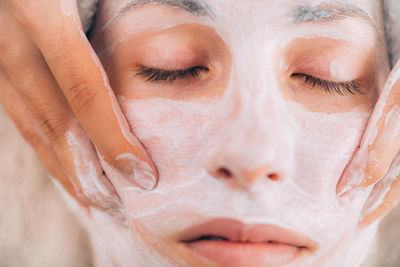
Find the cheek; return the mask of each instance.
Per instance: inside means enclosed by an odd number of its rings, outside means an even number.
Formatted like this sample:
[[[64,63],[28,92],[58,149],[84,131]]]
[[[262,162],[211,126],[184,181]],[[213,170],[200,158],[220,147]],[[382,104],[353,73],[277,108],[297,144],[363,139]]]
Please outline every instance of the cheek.
[[[147,100],[121,100],[120,104],[131,126],[134,133],[147,148],[160,173],[160,177],[164,176],[164,180],[159,179],[162,186],[164,183],[171,184],[178,184],[186,181],[182,180],[191,178],[185,176],[192,170],[199,170],[198,166],[202,164],[202,159],[199,157],[206,146],[207,136],[212,136],[211,128],[213,123],[210,118],[216,118],[213,111],[215,104],[202,104],[196,103],[156,98]],[[196,178],[197,174],[191,174]]]
[[[305,191],[322,199],[336,199],[336,186],[346,166],[351,159],[358,146],[369,117],[369,112],[355,111],[344,113],[334,113],[330,114],[315,112],[310,112],[297,103],[289,102],[289,108],[299,123],[299,130],[296,136],[296,143],[295,151],[297,163],[295,164],[296,168],[296,183]]]
[[[218,133],[222,119],[217,117],[219,103],[207,104],[207,105],[195,103],[162,99],[138,100],[126,100],[120,99],[121,106],[135,134],[147,148],[160,173],[160,181],[159,188],[166,194],[180,189],[195,184],[206,177],[204,162],[209,139],[213,139]],[[288,106],[290,111],[299,125],[294,134],[294,154],[292,175],[294,191],[305,193],[313,199],[319,201],[316,205],[330,213],[341,211],[345,208],[339,206],[336,196],[336,185],[343,171],[358,145],[366,124],[369,114],[365,112],[354,112],[334,114],[330,114],[309,112],[297,103],[289,102]],[[149,206],[138,203],[135,207],[135,212],[141,210],[145,211]],[[160,196],[160,202],[166,195]],[[197,188],[201,192],[200,188],[195,186],[190,189]]]
[[[288,102],[288,111],[300,127],[293,130],[294,141],[291,147],[294,157],[283,159],[293,162],[288,182],[282,186],[269,184],[258,188],[254,193],[254,199],[249,199],[248,195],[231,188],[207,175],[204,162],[209,140],[219,135],[219,129],[228,124],[221,108],[224,107],[224,100],[213,100],[207,103],[197,103],[156,98],[144,100],[130,100],[120,97],[119,102],[135,134],[148,150],[160,174],[160,183],[155,191],[150,193],[141,193],[122,182],[115,185],[120,192],[132,226],[133,235],[139,234],[146,244],[161,244],[156,249],[168,258],[178,253],[166,245],[173,240],[173,234],[208,217],[228,217],[250,222],[268,222],[287,225],[308,235],[322,245],[321,255],[327,253],[336,244],[339,237],[357,223],[358,215],[364,200],[362,196],[353,201],[342,206],[338,203],[336,195],[336,185],[345,167],[357,147],[369,114],[361,112],[330,114],[311,112],[298,103]],[[221,146],[225,139],[217,139]],[[278,148],[285,145],[280,141]],[[250,127],[255,124],[244,124]],[[282,127],[283,123],[276,126]],[[244,150],[249,150],[245,145]]]

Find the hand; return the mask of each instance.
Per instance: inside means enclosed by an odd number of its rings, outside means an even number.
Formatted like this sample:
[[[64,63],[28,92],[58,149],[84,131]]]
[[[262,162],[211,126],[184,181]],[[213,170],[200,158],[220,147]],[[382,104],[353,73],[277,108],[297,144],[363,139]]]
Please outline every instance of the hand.
[[[351,195],[354,190],[371,190],[371,194],[363,211],[363,218],[362,223],[369,224],[382,217],[395,205],[400,201],[400,132],[400,61],[392,71],[388,79],[372,114],[367,128],[358,150],[347,167],[341,179],[338,184],[337,191],[339,197],[344,198]]]
[[[78,14],[77,4],[75,0],[37,0],[33,1],[15,0],[1,0],[0,8],[0,100],[23,136],[35,149],[39,157],[51,174],[58,179],[73,196],[87,204],[103,210],[118,210],[120,206],[118,194],[104,173],[99,162],[99,158],[117,170],[138,187],[147,190],[153,189],[158,181],[158,176],[154,165],[141,144],[132,134],[110,87],[103,68],[84,34]]]

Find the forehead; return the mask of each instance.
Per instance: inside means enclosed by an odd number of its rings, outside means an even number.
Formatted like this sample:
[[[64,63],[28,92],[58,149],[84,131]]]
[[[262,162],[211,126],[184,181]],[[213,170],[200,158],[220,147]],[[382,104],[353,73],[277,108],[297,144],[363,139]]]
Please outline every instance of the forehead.
[[[274,38],[282,35],[290,37],[294,33],[299,35],[302,31],[297,27],[291,27],[304,24],[312,26],[315,32],[322,31],[321,25],[325,25],[323,35],[329,34],[332,24],[338,33],[342,31],[348,33],[332,34],[338,38],[361,39],[370,38],[371,32],[376,31],[375,40],[383,40],[383,25],[380,18],[379,0],[350,0],[346,1],[338,0],[253,0],[249,1],[235,0],[102,0],[100,10],[96,20],[103,30],[110,29],[110,26],[121,19],[126,18],[125,28],[135,28],[139,25],[151,25],[155,23],[163,27],[175,23],[188,21],[204,23],[214,27],[224,38],[229,43],[228,38],[241,39],[246,39],[250,36],[257,36],[261,38]],[[340,20],[344,22],[340,27]],[[355,18],[350,21],[346,18]],[[288,32],[289,28],[295,31]],[[140,10],[138,14],[135,10]]]
[[[287,15],[292,11],[299,7],[304,7],[333,6],[361,11],[373,18],[377,6],[380,2],[377,0],[352,0],[344,1],[338,0],[334,1],[330,0],[254,0],[250,1],[234,0],[145,0],[102,0],[104,6],[109,19],[127,11],[140,7],[149,5],[168,6],[172,8],[177,8],[188,11],[194,15],[203,16],[228,17],[239,19],[241,17],[254,17],[268,19],[275,19]]]
[[[364,35],[369,36],[372,31],[376,31],[376,40],[383,40],[383,25],[380,14],[379,0],[350,0],[346,1],[338,0],[253,0],[249,1],[235,0],[101,0],[101,7],[96,19],[98,24],[103,30],[112,29],[111,25],[125,17],[129,23],[125,23],[125,28],[134,28],[138,25],[150,25],[154,23],[167,26],[171,23],[188,21],[204,23],[213,27],[224,37],[225,41],[230,42],[225,38],[248,38],[243,36],[253,33],[260,37],[269,38],[284,34],[290,36],[294,33],[285,32],[289,27],[299,33],[298,28],[291,28],[296,24],[310,24],[318,33],[319,25],[325,25],[325,31],[329,31],[329,27],[333,25],[339,30],[339,21],[349,22],[342,25],[342,30],[348,31],[347,35],[351,39],[365,39]],[[346,20],[350,17],[357,19]],[[345,38],[338,35],[337,38]],[[135,10],[140,10],[138,14]],[[368,23],[370,27],[365,27]]]

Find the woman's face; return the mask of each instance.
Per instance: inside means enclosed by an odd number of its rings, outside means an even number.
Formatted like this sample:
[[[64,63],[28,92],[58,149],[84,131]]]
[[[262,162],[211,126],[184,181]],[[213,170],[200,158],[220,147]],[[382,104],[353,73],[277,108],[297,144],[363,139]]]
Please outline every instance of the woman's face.
[[[138,264],[168,266],[184,265],[259,266],[303,265],[356,266],[365,248],[358,223],[368,192],[359,192],[349,201],[339,200],[336,194],[337,183],[357,147],[369,116],[389,71],[380,21],[376,18],[377,8],[370,0],[355,0],[340,2],[278,0],[260,1],[216,0],[132,1],[103,1],[92,36],[92,41],[109,76],[110,81],[132,130],[147,149],[159,172],[160,181],[155,191],[142,192],[105,165],[106,172],[121,197],[128,220],[131,238],[125,249]]]

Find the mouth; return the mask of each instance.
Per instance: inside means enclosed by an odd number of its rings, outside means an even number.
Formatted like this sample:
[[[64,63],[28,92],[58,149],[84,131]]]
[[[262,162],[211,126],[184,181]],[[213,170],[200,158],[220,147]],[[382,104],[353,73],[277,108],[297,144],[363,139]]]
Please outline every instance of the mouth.
[[[204,261],[221,266],[280,266],[294,262],[315,251],[317,247],[315,242],[304,236],[292,231],[273,225],[252,225],[244,224],[238,221],[225,219],[217,219],[188,229],[183,232],[180,242],[193,254]]]

